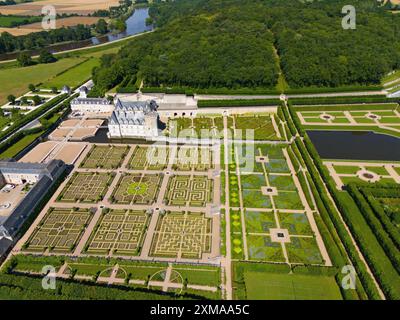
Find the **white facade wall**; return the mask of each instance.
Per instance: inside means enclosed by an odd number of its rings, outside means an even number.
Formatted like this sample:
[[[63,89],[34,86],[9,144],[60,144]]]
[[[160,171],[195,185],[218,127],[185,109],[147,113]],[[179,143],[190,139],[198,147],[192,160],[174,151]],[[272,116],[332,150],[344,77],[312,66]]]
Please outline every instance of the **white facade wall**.
[[[3,173],[4,178],[6,183],[15,184],[17,185],[22,184],[25,182],[30,183],[35,183],[39,181],[40,177],[40,175],[38,174],[30,174],[4,173],[6,174]]]
[[[108,113],[113,111],[114,109],[114,105],[110,104],[109,105],[99,104],[75,104],[71,103],[71,110],[86,113]]]
[[[108,129],[109,127],[109,133],[110,137],[116,137],[120,138],[127,137],[149,137],[158,136],[158,131],[157,127],[151,127],[144,125],[123,124],[121,125],[113,125],[109,124]]]

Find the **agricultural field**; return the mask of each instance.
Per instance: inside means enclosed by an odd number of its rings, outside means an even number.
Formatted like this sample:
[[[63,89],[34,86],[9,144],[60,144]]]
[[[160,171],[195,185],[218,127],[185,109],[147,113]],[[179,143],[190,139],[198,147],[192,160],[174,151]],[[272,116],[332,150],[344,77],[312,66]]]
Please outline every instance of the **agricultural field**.
[[[98,168],[103,169],[116,169],[120,167],[129,149],[127,146],[104,146],[94,145],[87,156],[80,165],[80,167],[85,168],[94,169]]]
[[[63,202],[70,202],[95,203],[101,201],[106,193],[109,185],[110,185],[114,175],[109,173],[91,173],[75,172],[59,196],[58,201]]]
[[[0,34],[3,27],[4,28],[11,28],[15,26],[16,25],[24,25],[35,22],[40,21],[41,21],[41,18],[35,17],[28,17],[8,15],[0,15]]]
[[[92,214],[88,209],[66,209],[50,208],[48,212],[25,245],[25,250],[42,252],[46,250],[57,252],[71,252],[77,244],[91,218]]]
[[[201,259],[203,253],[211,252],[211,242],[212,236],[211,223],[211,219],[205,217],[204,213],[180,212],[168,212],[164,214],[160,214],[152,241],[152,246],[150,252],[150,256],[176,257],[181,258],[190,258]]]
[[[96,226],[88,243],[86,252],[90,254],[100,254],[129,255],[135,255],[139,253],[145,234],[145,230],[147,226],[149,219],[148,215],[144,211],[126,210],[108,210],[108,209],[102,213],[102,215]]]
[[[36,16],[16,17],[10,17],[0,16],[0,33],[7,32],[14,36],[26,35],[31,33],[43,31],[42,22],[41,23],[42,18]],[[92,25],[97,23],[97,21],[101,18],[97,17],[93,17],[77,16],[76,17],[58,18],[56,21],[56,28],[76,26],[80,24],[85,25]],[[22,24],[17,27],[13,27],[12,23]],[[2,7],[0,5],[0,12]]]
[[[109,0],[105,1],[101,0],[92,0],[86,1],[83,5],[81,1],[75,0],[41,0],[39,1],[30,2],[26,3],[22,3],[10,6],[0,6],[0,13],[4,15],[11,15],[9,14],[32,16],[38,16],[42,14],[41,11],[43,6],[47,5],[51,5],[55,7],[56,11],[60,14],[65,13],[82,15],[86,15],[94,12],[98,10],[104,9],[105,10],[112,6],[118,6],[119,2],[116,0]]]
[[[111,203],[124,204],[141,204],[145,205],[152,204],[157,200],[157,198],[162,177],[160,174],[124,174],[121,178],[111,198]]]

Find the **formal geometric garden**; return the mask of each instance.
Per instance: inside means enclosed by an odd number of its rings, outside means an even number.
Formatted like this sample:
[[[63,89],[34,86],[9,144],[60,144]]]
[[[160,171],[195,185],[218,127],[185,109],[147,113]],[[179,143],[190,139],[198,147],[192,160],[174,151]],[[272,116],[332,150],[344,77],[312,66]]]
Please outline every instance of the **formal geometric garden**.
[[[271,115],[245,114],[247,115],[238,115],[234,117],[235,127],[238,130],[235,130],[235,139],[246,139],[250,140],[253,138],[246,136],[246,129],[253,130],[254,134],[254,140],[279,140],[273,125],[271,117],[274,115]]]
[[[230,207],[232,255],[232,259],[246,259],[245,254],[247,250],[247,259],[256,261],[302,263],[311,263],[318,264],[323,263],[321,255],[305,211],[304,206],[295,183],[293,174],[289,168],[283,148],[278,146],[257,144],[252,146],[254,150],[248,149],[249,145],[236,144],[234,148],[230,148],[230,156],[235,157],[235,162],[229,165]]]
[[[145,235],[145,231],[150,217],[143,211],[125,210],[115,210],[103,209],[103,213],[96,226],[88,242],[86,252],[96,254],[107,254],[111,253],[119,255],[134,255],[138,254]]]
[[[324,161],[324,162],[337,185],[337,189],[341,189],[345,185],[351,182],[388,183],[400,183],[400,164],[390,163],[383,164],[376,162],[354,162],[348,161],[344,162]]]
[[[107,191],[108,186],[110,185],[116,173],[101,173],[93,172],[89,173],[75,172],[57,199],[57,201],[66,202],[72,202],[93,203],[97,202],[102,200]]]
[[[184,147],[180,147],[177,151],[172,168],[179,171],[189,171],[193,170],[198,171],[206,171],[215,167],[213,153],[212,149],[208,147],[197,147],[199,146],[191,147],[186,146]]]
[[[302,124],[306,126],[322,126],[351,127],[368,130],[368,127],[383,127],[387,130],[398,130],[400,127],[400,110],[398,104],[394,103],[388,103],[375,105],[374,104],[352,105],[327,105],[325,106],[295,107],[296,112]]]
[[[114,169],[119,168],[121,164],[129,149],[129,147],[125,146],[116,146],[112,145],[104,146],[94,145],[88,154],[82,162],[80,167],[85,168],[94,169],[98,168],[105,169]]]
[[[129,169],[134,170],[162,170],[167,168],[169,156],[170,148],[165,146],[136,146],[132,156],[129,163]]]
[[[50,208],[25,245],[25,250],[36,251],[43,251],[47,249],[56,252],[72,252],[82,235],[85,228],[91,220],[92,214],[88,209],[68,209]]]
[[[168,135],[172,137],[192,137],[202,139],[217,138],[221,138],[223,135],[223,118],[219,115],[203,115],[198,117],[190,118],[187,117],[175,118],[168,121]]]
[[[203,253],[211,252],[211,244],[212,234],[211,219],[205,217],[204,213],[182,212],[168,212],[160,215],[154,234],[150,251],[150,256],[174,257],[183,258],[201,259]]]
[[[139,204],[148,205],[153,203],[157,200],[157,196],[159,191],[159,187],[163,177],[159,174],[139,174],[124,174],[121,178],[118,184],[111,197],[110,202],[118,204]]]
[[[205,176],[189,175],[174,175],[169,178],[167,190],[164,199],[166,205],[173,206],[186,206],[186,205],[198,207],[203,207],[212,202],[213,200],[213,180],[209,179]]]

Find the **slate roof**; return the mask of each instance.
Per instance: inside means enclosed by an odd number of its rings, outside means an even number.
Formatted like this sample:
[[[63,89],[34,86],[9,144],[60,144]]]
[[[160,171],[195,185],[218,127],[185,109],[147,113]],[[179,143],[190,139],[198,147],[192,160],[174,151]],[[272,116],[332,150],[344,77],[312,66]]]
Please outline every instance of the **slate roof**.
[[[146,116],[157,116],[157,110],[158,106],[154,100],[144,101],[131,101],[129,102],[121,101],[118,99],[115,105],[115,109],[112,114],[109,120],[109,124],[114,125],[144,125]]]

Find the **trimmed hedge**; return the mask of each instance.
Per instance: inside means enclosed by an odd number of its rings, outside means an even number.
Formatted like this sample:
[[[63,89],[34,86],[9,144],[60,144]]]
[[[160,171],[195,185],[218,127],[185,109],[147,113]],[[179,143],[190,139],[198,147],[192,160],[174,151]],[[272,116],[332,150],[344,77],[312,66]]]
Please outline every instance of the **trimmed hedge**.
[[[165,300],[181,298],[188,299],[204,299],[203,297],[189,294],[179,296],[172,293],[163,293],[159,291],[140,288],[134,288],[126,286],[112,286],[100,285],[85,281],[77,281],[57,279],[55,290],[43,290],[42,285],[42,277],[37,277],[21,275],[5,274],[0,274],[0,299],[37,300]]]
[[[315,218],[320,230],[321,234],[324,238],[329,255],[333,263],[337,266],[343,266],[349,264],[347,255],[356,267],[359,280],[362,285],[356,286],[357,293],[360,299],[365,299],[365,292],[370,299],[381,299],[375,285],[363,262],[361,260],[356,249],[333,204],[326,191],[322,180],[308,152],[300,138],[296,138],[295,143],[308,170],[307,174],[313,195],[320,213],[321,221],[316,214]],[[344,297],[354,300],[354,295],[348,290],[342,291]],[[287,123],[291,123],[291,119],[285,106],[281,107],[287,119]],[[292,123],[293,127],[291,130],[293,135],[297,134],[297,130]],[[339,274],[335,277],[339,284],[341,280]],[[326,229],[320,228],[324,222]],[[329,232],[322,232],[326,230]]]
[[[345,221],[352,233],[355,240],[362,251],[364,256],[381,287],[386,296],[392,299],[400,299],[400,279],[395,269],[388,267],[392,264],[390,260],[385,254],[385,252],[369,228],[364,228],[369,226],[366,221],[364,226],[360,220],[355,221],[357,215],[354,210],[358,209],[354,202],[350,203],[351,197],[344,203],[343,192],[339,193],[327,170],[320,159],[316,149],[307,135],[304,138],[305,146],[312,157],[319,172],[325,181],[326,185]],[[349,242],[346,247],[350,255],[354,258],[359,258],[357,252],[353,252]],[[331,217],[336,220],[336,226],[340,228],[337,213],[334,209]],[[369,286],[365,288],[369,296],[372,293]],[[349,238],[342,230],[342,239]]]
[[[186,94],[188,95],[201,94],[230,95],[280,95],[279,91],[275,89],[255,88],[239,88],[235,89],[225,88],[201,88],[179,87],[145,87],[140,90],[144,93],[163,93]]]
[[[400,272],[400,253],[391,239],[382,227],[381,223],[377,218],[366,200],[358,189],[355,183],[351,183],[346,186],[346,189],[353,198],[371,229],[388,257],[391,261],[397,272]]]
[[[363,195],[378,219],[381,223],[383,227],[397,247],[397,249],[400,249],[400,230],[396,227],[394,225],[385,212],[385,211],[378,201],[375,198],[373,191],[371,192],[369,188],[360,188],[360,191]],[[397,190],[395,189],[389,189],[388,188],[389,192],[384,194],[385,197],[391,197],[394,195],[390,191],[394,191],[395,198],[400,198],[400,186],[396,185]],[[381,188],[377,190],[382,190]]]
[[[354,103],[352,104],[361,103],[379,103],[394,102],[398,103],[400,99],[398,98],[388,98],[384,95],[378,95],[376,96],[354,96],[332,97],[326,97],[304,98],[291,98],[290,100],[293,105],[302,105],[335,104],[339,104]]]
[[[116,91],[118,92],[116,93],[137,93],[138,89],[136,86],[130,86],[126,87],[118,87]]]
[[[317,93],[330,93],[335,92],[333,93],[350,92],[356,92],[375,91],[379,91],[383,90],[383,86],[381,85],[371,85],[369,86],[355,86],[333,87],[311,87],[287,89],[285,90],[285,94],[294,94]]]
[[[296,139],[296,143],[302,155],[322,202],[326,210],[319,211],[325,222],[329,219],[332,221],[344,247],[350,259],[357,269],[357,272],[365,291],[370,299],[380,299],[378,291],[372,279],[358,253],[346,229],[324,187],[323,181],[313,163],[313,162],[304,145],[300,139]]]
[[[204,107],[231,107],[252,106],[276,106],[280,105],[281,101],[278,99],[240,99],[230,100],[226,99],[228,100],[199,100],[198,102],[198,106],[199,108]]]
[[[333,105],[299,106],[295,106],[294,109],[296,111],[346,111],[365,110],[367,109],[370,110],[392,110],[395,106],[397,109],[398,105],[399,104],[393,102],[386,104],[387,103],[377,104],[351,104],[337,105]]]

